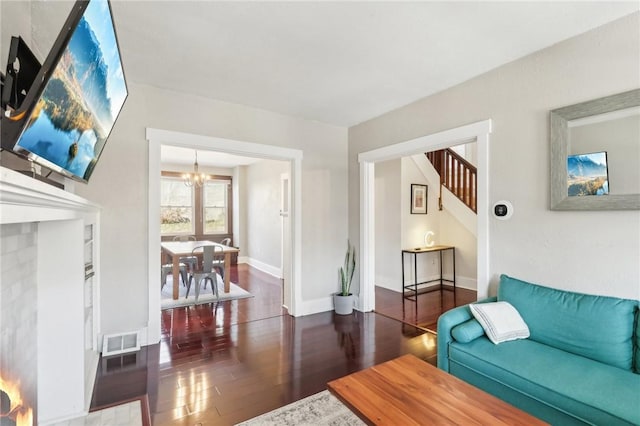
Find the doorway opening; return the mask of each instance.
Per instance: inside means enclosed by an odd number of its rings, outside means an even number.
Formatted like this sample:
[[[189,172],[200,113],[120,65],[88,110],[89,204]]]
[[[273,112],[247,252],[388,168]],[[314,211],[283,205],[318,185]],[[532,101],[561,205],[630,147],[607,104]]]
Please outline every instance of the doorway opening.
[[[488,295],[489,268],[488,201],[488,146],[491,129],[491,119],[459,127],[359,154],[360,172],[360,213],[361,217],[360,234],[360,250],[361,256],[359,309],[363,311],[372,311],[375,306],[375,163],[446,148],[476,141],[478,170],[477,182],[477,297],[482,298]]]
[[[234,155],[217,151],[172,146],[163,144],[161,148],[161,238],[163,247],[176,249],[176,242],[191,246],[180,258],[180,272],[174,281],[170,255],[164,252],[162,261],[161,308],[165,309],[204,304],[216,311],[230,310],[241,322],[283,315],[283,284],[290,281],[289,232],[284,230],[291,225],[282,215],[284,211],[288,215],[289,185],[282,187],[282,175],[290,175],[290,163],[285,161]],[[221,253],[231,250],[227,266],[221,254],[216,257],[214,278],[194,282],[189,278],[193,269],[201,260],[190,252],[192,244],[200,244],[221,243]],[[226,314],[223,324],[234,324],[234,320]],[[196,166],[199,180],[193,178]],[[207,284],[215,282],[217,291]],[[228,285],[230,291],[226,293],[222,287]],[[230,303],[218,303],[222,299]],[[197,157],[197,166],[193,162]]]
[[[147,128],[146,133],[149,144],[149,231],[149,255],[148,259],[150,283],[160,282],[160,257],[157,252],[160,245],[160,150],[162,145],[191,148],[206,151],[214,151],[248,157],[285,162],[290,173],[289,218],[289,240],[287,245],[289,249],[288,258],[283,262],[291,266],[283,269],[290,275],[284,277],[283,287],[284,307],[290,315],[296,315],[300,294],[300,233],[301,187],[300,183],[302,152],[298,150],[213,137],[189,134],[164,130]],[[155,285],[149,285],[149,314],[148,339],[150,343],[160,341],[160,316],[156,313],[160,312],[160,293]]]

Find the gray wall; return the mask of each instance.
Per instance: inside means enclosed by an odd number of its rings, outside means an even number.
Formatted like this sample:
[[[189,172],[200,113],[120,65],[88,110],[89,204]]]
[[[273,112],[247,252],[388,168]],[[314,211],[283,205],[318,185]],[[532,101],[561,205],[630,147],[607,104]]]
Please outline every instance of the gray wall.
[[[328,296],[337,285],[335,277],[329,274],[325,265],[330,264],[339,265],[347,234],[346,187],[346,130],[251,108],[176,93],[129,82],[130,94],[89,184],[76,186],[76,193],[103,206],[101,251],[102,273],[102,321],[104,333],[145,327],[148,315],[147,298],[147,230],[148,226],[147,207],[148,144],[145,138],[145,128],[150,127],[299,149],[303,151],[302,178],[302,297],[304,302]],[[174,105],[190,105],[189,109],[175,109]],[[121,249],[124,242],[127,250]]]
[[[269,267],[280,270],[281,264],[281,218],[279,214],[281,197],[280,184],[281,174],[290,171],[289,163],[281,161],[265,160],[245,167],[245,185],[243,197],[246,203],[243,213],[246,219],[245,226],[245,243],[242,255],[249,257],[249,262],[258,262],[269,271]]]
[[[339,284],[334,272],[326,265],[341,265],[347,234],[347,129],[258,109],[155,88],[128,80],[129,95],[89,184],[77,184],[74,189],[77,194],[102,206],[101,227],[101,260],[102,272],[101,304],[102,334],[145,328],[148,321],[148,235],[148,144],[144,136],[147,127],[297,149],[303,151],[302,172],[302,224],[301,235],[302,311],[324,305]],[[15,33],[23,36],[37,53],[49,51],[73,3],[74,2],[28,2],[24,5],[1,1],[3,41]],[[126,71],[126,58],[122,60]],[[5,52],[4,41],[1,52]]]
[[[31,35],[31,25],[30,2],[12,1],[2,1],[0,4],[0,17],[2,17],[0,28],[0,62],[3,74],[5,73],[6,62],[8,55],[11,36],[21,36],[34,52],[38,58],[42,61],[46,55],[46,50],[44,55],[41,55],[33,45]],[[5,17],[11,17],[11,19],[5,19]],[[53,39],[50,43],[53,44]]]
[[[490,272],[493,285],[501,272],[560,288],[638,298],[640,294],[639,248],[640,213],[636,211],[608,212],[553,212],[549,210],[548,131],[548,110],[640,87],[640,14],[635,14],[501,67],[469,81],[349,129],[331,126],[252,108],[159,89],[129,81],[130,94],[89,185],[76,185],[76,193],[102,206],[102,332],[108,333],[145,327],[148,316],[148,240],[147,236],[148,164],[145,127],[220,137],[302,150],[302,303],[312,303],[335,291],[338,285],[335,271],[341,263],[348,233],[353,244],[360,240],[358,153],[489,118],[494,121],[490,144],[490,203],[502,199],[512,200],[516,213],[510,221],[490,221]],[[6,57],[6,41],[12,33],[21,34],[39,52],[48,52],[72,3],[40,2],[31,8],[18,2],[0,2],[2,17],[2,57]],[[49,13],[55,4],[56,14]]]
[[[396,291],[401,291],[401,273],[400,252],[402,245],[402,209],[400,189],[401,185],[401,159],[382,162],[375,165],[375,255],[376,259],[375,268],[375,285]]]
[[[505,65],[464,83],[349,129],[349,227],[351,241],[358,241],[360,225],[358,153],[364,152],[478,121],[492,118],[493,128],[489,144],[489,204],[505,198],[513,203],[515,214],[509,221],[489,220],[489,273],[493,289],[500,273],[504,273],[553,287],[623,297],[640,298],[640,270],[637,265],[640,254],[640,211],[555,212],[549,210],[549,110],[640,87],[640,12],[624,18]]]

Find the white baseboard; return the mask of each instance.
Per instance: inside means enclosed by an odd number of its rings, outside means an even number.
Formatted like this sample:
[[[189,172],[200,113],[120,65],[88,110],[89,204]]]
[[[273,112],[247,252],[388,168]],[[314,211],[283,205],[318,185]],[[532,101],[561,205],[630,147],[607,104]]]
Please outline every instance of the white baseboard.
[[[300,316],[308,315],[335,310],[334,309],[333,294],[329,296],[309,301],[303,301],[300,313]],[[354,294],[354,310],[362,311],[363,312],[360,306],[360,302],[359,295]]]
[[[475,278],[463,277],[458,276],[457,278],[456,276],[456,286],[461,288],[470,290],[477,291],[477,279]]]
[[[280,279],[282,278],[281,268],[270,265],[252,258],[243,256],[238,258],[238,263],[245,263],[261,271]]]
[[[478,290],[477,289],[477,279],[468,277],[456,276],[456,287],[474,291]],[[428,277],[423,278],[421,277],[419,278],[420,282],[429,281],[433,281],[428,285],[433,286],[439,285],[439,282],[436,282],[437,279],[439,281],[440,276],[433,275]],[[397,288],[392,288],[387,285],[380,285],[380,287],[393,291],[400,293],[402,293],[402,287],[396,282]],[[445,274],[442,279],[451,280],[453,276]],[[410,278],[405,284],[407,285],[411,284]],[[445,283],[445,285],[450,285],[450,283]]]
[[[477,278],[472,278],[460,276],[456,276],[456,287],[475,291],[477,288]],[[440,285],[435,281],[438,280],[439,282],[440,276],[438,275],[434,275],[429,277],[423,278],[419,278],[420,282],[425,281],[433,281],[430,285]],[[452,280],[453,276],[445,273],[443,276],[443,279],[448,280]],[[445,282],[445,285],[453,285],[449,282]],[[410,280],[405,283],[410,285]]]
[[[299,312],[300,316],[309,315],[322,312],[331,311],[334,309],[332,296],[306,301],[302,301]]]
[[[92,351],[90,355],[89,354],[90,359],[89,360],[85,354],[85,360],[88,364],[88,366],[85,366],[85,370],[93,372],[93,374],[85,375],[85,406],[84,408],[86,412],[89,412],[90,407],[94,390],[98,367],[100,357],[98,352]]]
[[[333,298],[330,294],[330,296],[302,302],[299,315],[309,315],[322,312],[331,311],[334,309],[333,302]],[[477,285],[477,279],[458,276],[456,278],[456,287],[476,291]],[[358,295],[355,295],[354,303],[355,303],[354,309],[361,310],[360,303]],[[450,276],[445,276],[443,278],[448,279],[453,278]],[[430,278],[431,279],[439,279],[439,276]],[[401,288],[398,294],[402,293]],[[437,285],[434,282],[433,285]]]

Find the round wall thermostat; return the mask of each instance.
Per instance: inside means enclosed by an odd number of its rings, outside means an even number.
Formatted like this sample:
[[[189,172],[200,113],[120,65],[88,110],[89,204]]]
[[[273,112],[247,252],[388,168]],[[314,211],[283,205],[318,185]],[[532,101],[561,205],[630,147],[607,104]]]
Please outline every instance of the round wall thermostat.
[[[510,218],[513,214],[513,209],[514,211],[512,204],[508,201],[503,200],[496,202],[493,206],[493,214],[496,219],[502,220],[506,220]]]

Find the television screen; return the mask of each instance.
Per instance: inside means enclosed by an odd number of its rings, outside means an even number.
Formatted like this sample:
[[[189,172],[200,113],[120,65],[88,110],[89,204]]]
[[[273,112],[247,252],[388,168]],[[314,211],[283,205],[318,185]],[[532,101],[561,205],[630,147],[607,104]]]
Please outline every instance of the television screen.
[[[13,150],[39,163],[68,177],[87,182],[100,155],[128,94],[109,2],[105,0],[90,0],[77,2],[82,12],[72,28],[63,28],[63,31],[73,31],[70,37],[63,37],[69,42],[55,50],[55,44],[50,55],[56,55],[51,72],[39,96],[28,111],[28,118]]]

